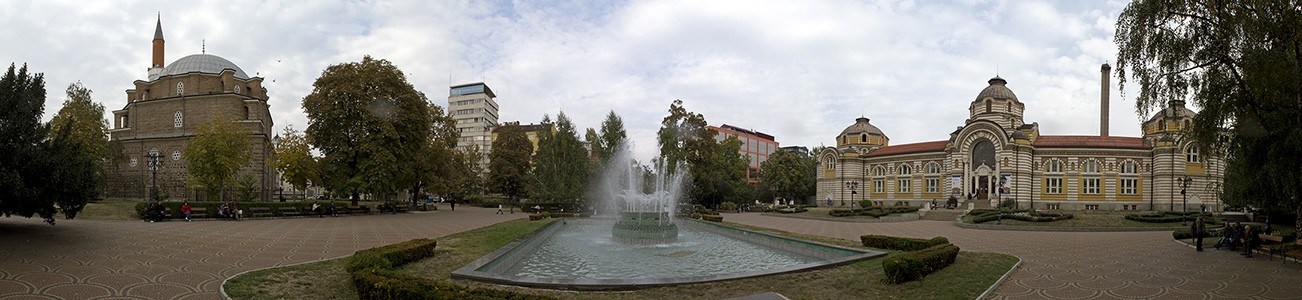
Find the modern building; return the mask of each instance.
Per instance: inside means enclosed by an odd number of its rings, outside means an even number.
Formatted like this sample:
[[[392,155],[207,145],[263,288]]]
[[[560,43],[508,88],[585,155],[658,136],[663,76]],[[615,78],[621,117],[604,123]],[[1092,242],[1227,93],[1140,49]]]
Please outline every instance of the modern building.
[[[255,180],[262,200],[267,200],[277,184],[275,173],[268,161],[272,154],[271,136],[273,123],[269,110],[267,91],[262,85],[263,78],[249,76],[242,69],[225,58],[204,53],[188,55],[164,66],[164,41],[160,16],[152,43],[152,58],[146,80],[134,80],[134,88],[126,90],[126,104],[121,110],[114,110],[110,139],[122,145],[124,162],[118,165],[109,167],[105,192],[108,197],[147,198],[151,187],[157,186],[162,196],[174,199],[204,200],[210,199],[188,184],[186,147],[201,126],[218,122],[234,122],[249,141],[250,160],[244,163],[236,176]]]
[[[525,134],[528,140],[532,143],[533,151],[531,154],[537,154],[540,139],[543,134],[547,133],[556,134],[556,129],[553,123],[549,123],[529,124],[521,125],[517,122],[507,122],[503,124],[503,126],[510,125],[518,125]],[[492,139],[496,140],[498,136],[497,129],[502,128],[500,127],[493,129]]]
[[[748,156],[748,166],[746,171],[748,182],[753,184],[759,182],[759,174],[762,163],[768,159],[769,155],[778,150],[779,144],[771,135],[730,125],[725,124],[721,126],[706,126],[710,129],[716,131],[715,138],[718,142],[730,137],[735,137],[741,142],[739,153]]]
[[[934,200],[943,203],[951,196],[963,200],[972,199],[980,208],[1009,198],[1022,208],[1089,210],[1180,210],[1219,209],[1218,191],[1223,179],[1225,164],[1223,157],[1201,153],[1197,144],[1182,134],[1196,115],[1180,100],[1170,101],[1167,107],[1142,123],[1143,137],[1107,136],[1107,125],[1102,125],[1098,136],[1041,135],[1038,123],[1023,123],[1024,103],[1008,88],[1006,79],[994,77],[969,105],[970,116],[945,140],[897,145],[891,145],[886,134],[867,118],[859,118],[836,137],[837,147],[829,147],[815,154],[819,158],[816,201],[821,205],[844,206],[868,199],[880,205],[920,205]],[[1102,104],[1107,102],[1111,67],[1102,66]],[[1107,121],[1105,103],[1099,120]]]
[[[492,90],[485,84],[481,82],[451,86],[448,101],[448,112],[453,115],[460,137],[457,144],[458,148],[463,151],[473,146],[478,148],[482,158],[479,163],[482,170],[487,170],[488,162],[488,155],[491,151],[492,141],[492,133],[498,125],[498,114],[499,108]]]
[[[779,149],[795,153],[799,155],[807,157],[810,155],[810,151],[807,147],[803,146],[784,146]]]

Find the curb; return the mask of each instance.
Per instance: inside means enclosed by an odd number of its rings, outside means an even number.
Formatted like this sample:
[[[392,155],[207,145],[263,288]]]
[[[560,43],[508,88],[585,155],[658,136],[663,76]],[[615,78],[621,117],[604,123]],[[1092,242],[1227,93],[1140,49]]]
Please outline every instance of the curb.
[[[974,299],[984,299],[998,287],[1004,283],[1011,274],[1019,268],[1022,263],[1022,259],[1020,257],[1014,256],[1019,260],[1004,274],[993,284],[977,297]]]

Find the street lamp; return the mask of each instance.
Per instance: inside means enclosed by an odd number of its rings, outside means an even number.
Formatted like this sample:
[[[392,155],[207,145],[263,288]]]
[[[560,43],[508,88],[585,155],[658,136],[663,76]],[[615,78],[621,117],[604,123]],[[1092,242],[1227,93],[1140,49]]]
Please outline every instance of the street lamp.
[[[1182,206],[1182,226],[1186,224],[1187,206],[1187,198],[1186,193],[1188,186],[1192,183],[1193,179],[1186,175],[1181,178],[1177,179],[1181,184]]]
[[[997,208],[999,212],[997,224],[1002,224],[1002,218],[1004,211],[1003,212],[1002,192],[1002,188],[1005,184],[1005,180],[1003,176],[999,176],[999,186],[998,190],[995,194],[995,198],[997,203]]]
[[[857,181],[848,181],[845,183],[847,190],[848,188],[851,192],[851,203],[852,205],[854,200],[853,198],[857,193],[857,189],[859,182]],[[842,200],[841,206],[845,206],[845,202],[846,201]]]
[[[156,149],[151,149],[147,156],[150,158],[149,167],[151,170],[152,175],[151,182],[151,190],[150,197],[153,202],[158,202],[158,196],[159,192],[157,186],[157,171],[161,163],[159,154]]]

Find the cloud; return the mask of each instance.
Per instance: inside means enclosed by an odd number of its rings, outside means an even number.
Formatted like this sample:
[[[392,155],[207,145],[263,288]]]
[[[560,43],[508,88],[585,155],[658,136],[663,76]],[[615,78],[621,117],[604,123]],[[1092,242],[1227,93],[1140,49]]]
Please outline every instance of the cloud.
[[[175,2],[0,2],[0,44],[0,56],[46,73],[49,91],[46,120],[59,108],[64,86],[78,80],[96,91],[95,98],[113,111],[126,105],[122,92],[145,75],[156,14],[161,11],[169,61],[202,51],[226,57],[252,75],[265,77],[276,126],[307,127],[300,103],[324,68],[370,55],[389,60],[407,73],[409,81],[436,103],[445,105],[448,85],[484,81],[498,92],[502,121],[536,122],[563,109],[580,127],[597,127],[607,111],[614,111],[624,118],[639,157],[651,157],[656,147],[654,134],[672,99],[683,99],[688,109],[704,114],[712,124],[728,124],[772,134],[784,145],[834,145],[834,136],[860,116],[867,116],[897,144],[944,139],[968,117],[967,106],[995,74],[1005,78],[1027,108],[1025,120],[1040,123],[1043,134],[1097,134],[1099,64],[1114,59],[1113,25],[1125,1],[980,1],[869,3],[850,1],[640,1],[597,3],[582,1],[459,2],[395,1],[233,1]],[[1138,136],[1139,132],[1131,101],[1120,98],[1113,85],[1112,135]]]

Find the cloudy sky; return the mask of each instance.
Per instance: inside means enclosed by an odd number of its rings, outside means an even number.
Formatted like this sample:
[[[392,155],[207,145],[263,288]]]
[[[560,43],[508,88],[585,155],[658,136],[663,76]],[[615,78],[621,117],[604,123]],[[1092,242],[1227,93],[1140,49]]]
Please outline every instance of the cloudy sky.
[[[229,59],[251,75],[265,77],[277,132],[284,126],[307,127],[300,101],[328,65],[358,61],[366,54],[391,61],[408,74],[408,80],[434,102],[445,106],[449,85],[485,81],[497,94],[503,120],[531,123],[564,110],[580,127],[597,127],[608,110],[623,116],[640,158],[654,155],[654,134],[672,99],[683,99],[688,109],[703,114],[712,125],[727,124],[773,134],[782,145],[834,145],[834,136],[860,116],[870,117],[896,144],[942,140],[966,119],[968,105],[997,73],[1026,105],[1026,122],[1038,122],[1044,135],[1098,135],[1100,64],[1115,60],[1115,20],[1125,1],[627,1],[167,1],[6,1],[0,3],[0,62],[28,63],[30,70],[44,73],[47,83],[46,120],[59,110],[67,85],[81,80],[110,111],[125,107],[125,92],[134,80],[145,79],[156,18],[161,13],[168,62],[203,51]],[[1139,136],[1138,117],[1133,102],[1117,94],[1116,79],[1112,80],[1111,135]]]

